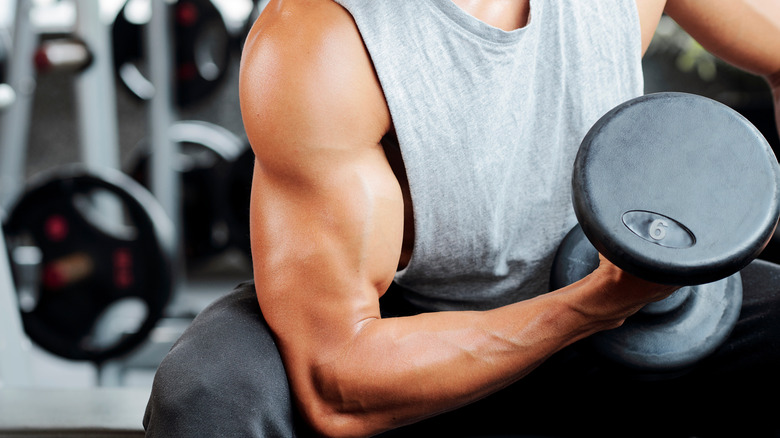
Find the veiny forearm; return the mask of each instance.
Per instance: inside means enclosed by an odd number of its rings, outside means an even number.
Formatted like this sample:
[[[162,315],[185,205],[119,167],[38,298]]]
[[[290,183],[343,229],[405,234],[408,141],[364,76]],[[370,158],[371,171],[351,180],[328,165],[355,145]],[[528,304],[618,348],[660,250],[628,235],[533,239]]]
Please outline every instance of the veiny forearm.
[[[344,436],[365,436],[415,421],[456,408],[490,394],[525,376],[551,355],[567,345],[599,330],[621,323],[584,314],[571,305],[574,296],[586,296],[596,281],[583,281],[565,289],[498,309],[481,312],[440,312],[401,318],[365,320],[345,350],[331,361],[311,366],[309,389],[302,392],[301,406],[312,424],[326,434]]]

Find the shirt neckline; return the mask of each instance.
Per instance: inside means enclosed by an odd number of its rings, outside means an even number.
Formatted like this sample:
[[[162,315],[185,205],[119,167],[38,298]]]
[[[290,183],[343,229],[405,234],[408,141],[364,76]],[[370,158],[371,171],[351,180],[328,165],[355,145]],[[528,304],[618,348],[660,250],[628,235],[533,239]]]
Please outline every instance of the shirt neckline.
[[[518,40],[530,27],[535,26],[536,19],[535,14],[536,10],[536,0],[530,0],[530,6],[529,19],[525,26],[509,31],[501,29],[486,23],[473,16],[459,7],[451,0],[430,0],[429,2],[434,5],[442,12],[453,22],[465,30],[479,37],[495,43],[510,43]]]

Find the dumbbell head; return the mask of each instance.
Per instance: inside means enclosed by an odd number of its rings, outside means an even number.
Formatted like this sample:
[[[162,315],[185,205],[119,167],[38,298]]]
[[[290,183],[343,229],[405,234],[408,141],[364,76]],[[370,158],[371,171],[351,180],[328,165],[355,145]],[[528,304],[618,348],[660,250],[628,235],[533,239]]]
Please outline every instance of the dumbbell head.
[[[667,298],[647,305],[618,328],[596,334],[589,339],[592,346],[602,355],[612,361],[639,372],[657,375],[681,372],[713,352],[723,343],[735,326],[739,316],[742,302],[742,285],[741,276],[737,273],[716,282],[683,287]],[[555,290],[576,282],[596,269],[599,263],[598,252],[587,239],[579,226],[575,226],[562,241],[554,261],[550,279],[550,289]]]
[[[702,284],[720,279],[739,271],[758,255],[771,238],[780,213],[780,199],[778,163],[769,145],[756,128],[736,112],[724,105],[703,97],[681,93],[659,93],[640,97],[620,105],[609,112],[595,124],[583,140],[575,162],[572,182],[574,210],[584,232],[600,253],[625,271],[654,282],[681,285]]]
[[[678,371],[709,355],[723,342],[737,322],[742,300],[742,285],[738,271],[758,255],[771,238],[780,213],[777,160],[764,138],[748,121],[730,108],[706,98],[680,93],[661,93],[641,97],[621,104],[601,118],[585,136],[575,162],[572,182],[574,209],[581,226],[575,227],[565,238],[556,254],[550,280],[551,289],[558,289],[585,277],[599,265],[598,252],[627,272],[653,282],[686,286],[665,300],[647,306],[617,329],[601,333],[590,339],[603,355],[632,368],[652,373]]]

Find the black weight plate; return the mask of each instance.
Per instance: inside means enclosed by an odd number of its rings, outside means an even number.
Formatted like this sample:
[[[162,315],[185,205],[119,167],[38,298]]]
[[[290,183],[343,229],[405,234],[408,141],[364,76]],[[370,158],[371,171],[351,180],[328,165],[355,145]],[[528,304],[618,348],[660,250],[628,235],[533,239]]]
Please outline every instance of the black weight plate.
[[[740,312],[742,299],[742,282],[738,273],[714,283],[683,287],[665,299],[648,305],[626,320],[622,326],[616,329],[599,333],[591,337],[590,341],[601,354],[613,361],[644,373],[671,373],[685,369],[710,354],[722,344],[735,326]],[[578,224],[566,235],[556,254],[551,272],[550,289],[554,290],[562,288],[583,278],[595,270],[599,263],[598,253]]]
[[[205,262],[226,250],[232,243],[233,221],[231,216],[232,200],[233,196],[228,187],[232,166],[244,147],[240,139],[231,132],[222,127],[203,121],[178,121],[169,130],[171,141],[175,142],[179,152],[175,161],[171,165],[171,169],[181,177],[182,223],[185,255],[188,261],[194,264]],[[148,189],[150,182],[148,170],[153,149],[145,139],[136,146],[125,167],[128,174]]]
[[[230,65],[230,35],[221,13],[210,0],[178,0],[172,3],[169,15],[173,38],[172,47],[174,60],[172,81],[174,88],[176,104],[181,107],[187,107],[200,102],[213,94],[224,81]],[[146,53],[143,41],[143,26],[148,23],[151,0],[128,0],[116,16],[112,28],[112,36],[114,55],[114,65],[121,84],[135,96],[142,99],[151,99],[155,89],[146,76]]]
[[[112,43],[114,67],[120,83],[133,95],[141,99],[147,100],[152,98],[154,94],[154,87],[145,75],[144,66],[145,56],[142,31],[142,25],[148,24],[151,6],[149,2],[141,7],[139,2],[132,0],[128,0],[116,16],[112,26]]]
[[[665,312],[656,312],[646,308],[626,320],[622,326],[616,329],[598,333],[589,339],[599,351],[612,360],[643,372],[668,373],[679,371],[688,367],[714,352],[726,339],[736,324],[742,306],[742,284],[741,275],[737,273],[713,283],[682,287],[666,300],[671,300],[676,304]]]
[[[599,266],[599,255],[592,244],[588,241],[579,225],[575,225],[566,235],[559,246],[553,261],[549,286],[551,291],[559,289],[571,284],[585,277],[594,271]]]
[[[33,307],[22,307],[22,318],[26,332],[34,342],[50,352],[69,359],[99,362],[124,354],[143,342],[162,314],[171,294],[172,225],[155,199],[143,188],[124,174],[111,170],[88,170],[76,165],[49,172],[36,178],[10,210],[4,228],[10,253],[19,246],[37,247],[41,254],[40,275],[35,285],[38,297]],[[95,327],[114,303],[132,299],[145,304],[145,316],[135,331],[129,332],[109,344],[95,341],[100,334]]]
[[[182,106],[189,106],[201,101],[213,93],[224,80],[230,64],[230,36],[223,18],[218,10],[210,0],[178,0],[174,6],[175,39],[175,76],[176,102]]]
[[[682,285],[701,284],[718,280],[739,271],[759,254],[771,237],[780,213],[780,192],[778,188],[778,164],[772,150],[756,128],[735,111],[710,99],[683,93],[658,93],[640,97],[620,105],[601,118],[584,138],[575,163],[573,175],[573,202],[576,215],[585,233],[603,255],[627,272],[654,282]]]

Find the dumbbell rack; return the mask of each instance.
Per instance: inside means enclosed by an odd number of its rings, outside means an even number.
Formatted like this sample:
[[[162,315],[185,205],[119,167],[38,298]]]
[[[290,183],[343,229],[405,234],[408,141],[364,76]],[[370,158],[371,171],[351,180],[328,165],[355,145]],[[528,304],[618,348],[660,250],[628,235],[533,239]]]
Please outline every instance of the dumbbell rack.
[[[98,3],[88,0],[77,0],[78,19],[74,31],[90,48],[94,56],[91,66],[76,78],[74,84],[78,100],[77,109],[83,161],[88,166],[117,168],[119,163],[116,114],[102,109],[116,107],[113,77],[110,62],[110,51],[107,28],[100,23]],[[36,79],[35,68],[32,61],[39,41],[38,32],[31,20],[32,0],[18,0],[6,3],[8,7],[14,7],[13,48],[10,54],[6,78],[16,97],[1,115],[0,124],[0,211],[6,210],[24,188],[27,149]],[[0,336],[8,337],[0,344],[6,346],[0,355],[0,376],[9,385],[22,386],[31,385],[29,350],[30,343],[22,329],[16,292],[11,275],[4,234],[0,232],[0,271],[0,320],[4,326],[0,328]]]
[[[100,167],[119,168],[118,124],[115,111],[106,111],[105,108],[116,108],[115,84],[111,63],[110,35],[106,26],[101,22],[98,3],[91,0],[76,0],[77,16],[74,32],[86,44],[93,56],[89,67],[76,76],[74,85],[77,97],[77,114],[82,160],[87,167]],[[31,21],[32,0],[16,0],[13,45],[7,76],[8,82],[16,94],[16,99],[2,115],[0,125],[0,206],[6,208],[23,189],[25,179],[26,151],[28,141],[36,76],[33,59],[39,39],[38,33]]]
[[[148,58],[149,79],[154,90],[148,105],[149,111],[149,142],[155,146],[154,152],[150,157],[150,189],[172,221],[176,233],[175,240],[173,296],[177,296],[186,268],[182,260],[181,212],[179,199],[181,195],[180,180],[175,172],[171,172],[171,165],[179,152],[177,146],[172,140],[169,132],[174,120],[172,72],[172,48],[170,30],[167,25],[169,13],[166,2],[152,0],[151,16],[143,38]],[[110,361],[101,367],[99,378],[101,386],[121,386],[123,375],[128,367],[142,368],[156,365],[173,342],[186,327],[177,326],[174,319],[172,334],[165,326],[159,330],[166,335],[158,343],[153,340],[142,348],[138,354],[123,361]]]
[[[97,369],[100,386],[122,386],[123,374],[128,369],[149,368],[156,365],[187,324],[193,312],[207,304],[206,300],[226,291],[236,283],[226,284],[225,280],[198,279],[196,284],[185,284],[185,263],[182,255],[181,180],[172,166],[180,152],[171,127],[178,126],[173,93],[173,38],[169,20],[170,6],[165,0],[151,0],[151,15],[142,35],[145,48],[148,79],[154,90],[152,97],[147,103],[148,129],[148,142],[154,146],[154,153],[149,156],[149,188],[174,224],[176,245],[173,300],[168,313],[147,344],[130,355],[101,363]],[[101,20],[97,0],[70,0],[76,7],[77,22],[72,33],[82,41],[92,54],[92,65],[75,75],[76,116],[81,144],[82,161],[88,166],[119,168],[118,126],[114,110],[117,106],[115,93],[110,32]],[[32,117],[32,105],[36,83],[36,70],[30,61],[43,35],[30,20],[34,0],[12,0],[6,5],[19,5],[15,10],[13,48],[7,79],[17,96],[8,110],[0,114],[0,209],[11,204],[25,187],[26,152]],[[11,285],[0,292],[0,299],[4,300],[0,309],[0,318],[10,324],[19,320],[17,295],[14,291],[12,278],[9,272],[3,280]],[[15,330],[2,330],[21,346],[30,344],[20,326],[16,323]],[[29,370],[20,360],[14,365],[2,365],[6,368]],[[175,300],[183,288],[188,292],[185,300]],[[0,367],[0,378],[11,374]],[[22,357],[16,354],[3,354],[3,357]],[[8,271],[7,261],[0,267]]]

